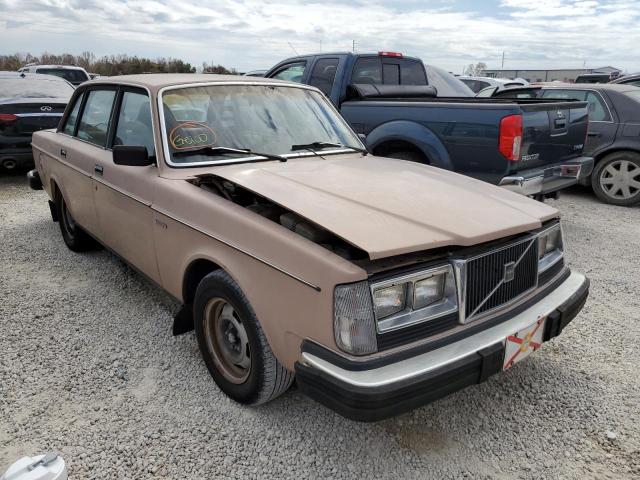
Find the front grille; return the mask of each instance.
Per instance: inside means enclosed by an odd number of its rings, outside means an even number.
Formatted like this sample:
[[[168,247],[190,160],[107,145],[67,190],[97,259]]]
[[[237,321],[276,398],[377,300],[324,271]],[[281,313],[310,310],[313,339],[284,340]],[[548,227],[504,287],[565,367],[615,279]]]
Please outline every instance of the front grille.
[[[537,285],[538,265],[537,242],[536,238],[529,238],[523,241],[469,260],[465,263],[466,273],[465,321],[470,321],[474,317],[514,300]],[[505,267],[513,262],[513,279],[505,282]]]

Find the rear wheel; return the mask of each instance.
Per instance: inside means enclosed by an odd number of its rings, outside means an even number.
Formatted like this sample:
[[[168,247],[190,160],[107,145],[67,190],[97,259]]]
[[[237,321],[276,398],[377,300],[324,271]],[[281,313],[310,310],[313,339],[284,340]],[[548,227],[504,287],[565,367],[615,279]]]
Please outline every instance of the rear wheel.
[[[64,197],[59,192],[55,203],[61,232],[64,242],[70,250],[77,252],[82,252],[94,249],[99,245],[77,224],[68,208]]]
[[[194,304],[195,331],[203,358],[208,369],[214,380],[224,393],[239,403],[256,405],[270,401],[285,392],[293,382],[294,374],[283,367],[272,352],[265,335],[249,303],[241,289],[227,273],[221,270],[217,270],[204,277],[197,289]]]
[[[616,152],[605,157],[596,165],[591,177],[592,186],[595,193],[601,200],[607,203],[623,206],[632,206],[640,203],[640,154],[628,151]]]

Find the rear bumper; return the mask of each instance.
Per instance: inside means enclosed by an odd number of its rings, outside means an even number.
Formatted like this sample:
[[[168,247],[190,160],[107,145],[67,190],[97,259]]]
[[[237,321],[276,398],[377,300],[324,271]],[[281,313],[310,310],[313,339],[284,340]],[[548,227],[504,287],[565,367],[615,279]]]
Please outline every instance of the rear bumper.
[[[331,355],[318,355],[318,348],[305,350],[304,345],[300,361],[295,366],[297,384],[302,392],[349,419],[361,421],[377,421],[415,408],[438,399],[470,385],[480,383],[492,375],[501,371],[503,366],[506,337],[528,326],[541,316],[546,316],[543,338],[545,342],[558,335],[582,308],[588,296],[589,280],[579,273],[573,273],[550,293],[539,301],[506,321],[476,334],[434,350],[399,361],[382,365],[376,364],[367,369],[367,362],[352,366],[330,361]]]
[[[591,157],[579,157],[574,159],[569,160],[552,165],[521,171],[514,175],[505,177],[500,181],[499,185],[505,188],[520,194],[528,196],[538,195],[555,192],[564,188],[577,184],[590,176],[594,166],[594,159]]]
[[[30,167],[34,166],[34,162],[31,147],[23,149],[18,149],[7,151],[0,150],[0,166],[9,170],[16,168]]]

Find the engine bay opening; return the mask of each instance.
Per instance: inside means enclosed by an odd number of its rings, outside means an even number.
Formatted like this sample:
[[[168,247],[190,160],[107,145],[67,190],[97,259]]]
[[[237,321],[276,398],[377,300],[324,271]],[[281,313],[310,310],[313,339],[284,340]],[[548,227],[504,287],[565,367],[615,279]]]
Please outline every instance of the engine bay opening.
[[[322,227],[274,202],[232,182],[213,175],[202,175],[188,181],[194,185],[216,195],[224,198],[278,224],[299,235],[348,260],[355,261],[369,260],[366,252],[354,246]]]

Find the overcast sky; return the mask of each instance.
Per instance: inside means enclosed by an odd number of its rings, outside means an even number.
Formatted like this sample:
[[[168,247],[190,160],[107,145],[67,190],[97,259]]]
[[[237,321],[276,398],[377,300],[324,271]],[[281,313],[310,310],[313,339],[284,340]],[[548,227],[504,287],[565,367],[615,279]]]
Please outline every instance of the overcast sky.
[[[366,52],[393,50],[420,57],[427,62],[459,73],[466,64],[483,61],[490,67],[500,67],[502,52],[505,51],[505,68],[574,68],[612,65],[632,72],[640,69],[640,0],[591,1],[519,0],[438,0],[342,1],[330,0],[314,2],[235,0],[30,0],[0,0],[0,54],[20,52],[80,53],[88,49],[98,55],[123,53],[148,57],[169,56],[184,59],[199,67],[204,60],[243,70],[267,68],[280,60],[298,53],[351,50],[354,39],[357,51]]]

